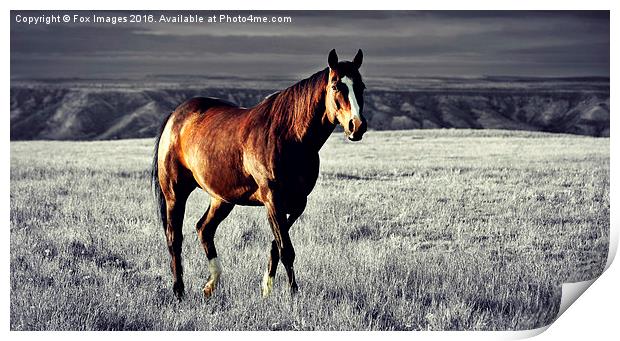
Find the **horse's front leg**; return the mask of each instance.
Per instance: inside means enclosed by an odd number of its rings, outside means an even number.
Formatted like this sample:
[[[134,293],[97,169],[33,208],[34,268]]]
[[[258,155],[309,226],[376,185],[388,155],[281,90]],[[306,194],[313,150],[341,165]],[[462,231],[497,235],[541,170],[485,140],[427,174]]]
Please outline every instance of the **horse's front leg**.
[[[289,285],[292,292],[296,292],[298,289],[294,274],[293,265],[295,258],[295,252],[290,238],[289,231],[292,225],[302,213],[305,208],[306,202],[305,198],[292,208],[289,208],[289,216],[287,217],[285,212],[277,202],[271,201],[264,203],[267,209],[268,217],[275,238],[272,242],[267,272],[265,274],[263,278],[261,289],[263,297],[267,297],[272,292],[273,286],[273,282],[276,272],[278,261],[282,261],[287,273]]]

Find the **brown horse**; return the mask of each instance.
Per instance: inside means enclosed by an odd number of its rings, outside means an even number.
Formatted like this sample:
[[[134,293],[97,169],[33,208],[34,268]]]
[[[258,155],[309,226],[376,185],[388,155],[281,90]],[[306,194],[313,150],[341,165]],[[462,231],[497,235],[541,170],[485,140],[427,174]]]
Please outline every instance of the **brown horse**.
[[[261,287],[263,296],[267,296],[271,292],[278,262],[281,261],[286,270],[291,291],[295,292],[298,288],[293,269],[295,254],[289,234],[290,227],[305,209],[307,198],[314,186],[319,172],[319,151],[338,123],[343,126],[346,136],[353,141],[359,141],[368,127],[362,114],[364,85],[359,71],[363,56],[360,49],[352,62],[339,62],[334,49],[328,56],[328,67],[282,91],[268,97],[249,110],[215,98],[193,98],[181,104],[166,119],[156,140],[152,172],[152,180],[170,255],[174,294],[180,299],[184,295],[183,272],[181,261],[182,230],[186,199],[197,186],[209,193],[211,200],[209,207],[197,224],[197,232],[208,259],[210,276],[203,290],[206,297],[212,296],[222,272],[213,240],[217,227],[229,214],[235,205],[265,206],[274,237],[272,242],[268,265]]]

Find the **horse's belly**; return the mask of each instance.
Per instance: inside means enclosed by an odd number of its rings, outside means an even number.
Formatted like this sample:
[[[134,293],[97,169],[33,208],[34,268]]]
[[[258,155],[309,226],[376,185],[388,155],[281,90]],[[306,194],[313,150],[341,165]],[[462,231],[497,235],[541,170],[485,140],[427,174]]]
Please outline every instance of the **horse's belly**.
[[[216,175],[205,179],[200,186],[211,195],[237,205],[256,206],[263,204],[256,198],[256,194],[258,187],[254,181],[250,178],[240,177],[234,175],[233,172],[223,169]]]
[[[188,159],[188,168],[192,171],[194,178],[200,187],[212,196],[222,199],[227,202],[240,205],[261,205],[254,197],[254,193],[257,191],[258,187],[253,178],[244,172],[241,164],[237,162],[238,158],[231,150],[227,151],[220,151],[212,148],[210,152],[194,152]]]

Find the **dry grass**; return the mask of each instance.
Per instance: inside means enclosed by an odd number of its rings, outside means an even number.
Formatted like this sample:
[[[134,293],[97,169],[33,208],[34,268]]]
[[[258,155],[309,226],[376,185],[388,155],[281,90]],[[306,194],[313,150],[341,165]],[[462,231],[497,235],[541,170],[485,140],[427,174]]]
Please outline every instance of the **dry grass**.
[[[105,142],[11,142],[11,262],[10,325],[13,330],[106,330],[110,329],[223,330],[307,329],[311,330],[530,329],[552,322],[559,306],[559,282],[590,279],[601,273],[607,256],[609,229],[609,139],[500,131],[411,131],[407,132],[369,132],[362,143],[347,143],[339,134],[332,137],[322,151],[321,175],[305,212],[293,228],[292,237],[297,253],[296,272],[301,291],[293,300],[287,292],[282,267],[277,275],[274,296],[262,300],[258,287],[267,262],[270,233],[263,208],[237,207],[219,229],[215,239],[224,272],[217,296],[206,302],[200,294],[207,277],[206,260],[193,227],[207,206],[207,195],[196,191],[190,198],[184,229],[184,258],[187,299],[179,304],[173,299],[164,235],[157,221],[150,193],[148,170],[152,149],[152,139]]]

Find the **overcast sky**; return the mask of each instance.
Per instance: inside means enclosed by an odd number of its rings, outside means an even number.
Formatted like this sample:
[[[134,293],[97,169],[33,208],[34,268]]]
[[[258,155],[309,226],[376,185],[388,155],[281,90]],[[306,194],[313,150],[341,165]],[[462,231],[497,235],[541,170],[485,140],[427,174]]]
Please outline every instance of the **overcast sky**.
[[[276,24],[167,24],[161,23],[139,24],[69,24],[29,25],[14,22],[16,15],[48,15],[66,12],[35,12],[11,11],[11,78],[79,77],[86,78],[109,77],[138,77],[157,74],[179,74],[253,77],[257,76],[290,77],[306,76],[326,66],[328,52],[335,47],[341,59],[350,60],[359,47],[364,51],[364,75],[372,77],[409,76],[469,76],[492,75],[543,76],[609,76],[609,11],[591,12],[466,11],[378,12],[374,11],[350,12],[247,12],[243,14],[292,16],[292,23]],[[81,12],[87,16],[94,14],[127,16],[131,12]],[[189,12],[205,16],[224,14],[235,16],[242,12],[219,12]],[[162,12],[150,12],[157,20]],[[178,12],[164,12],[172,16]]]

